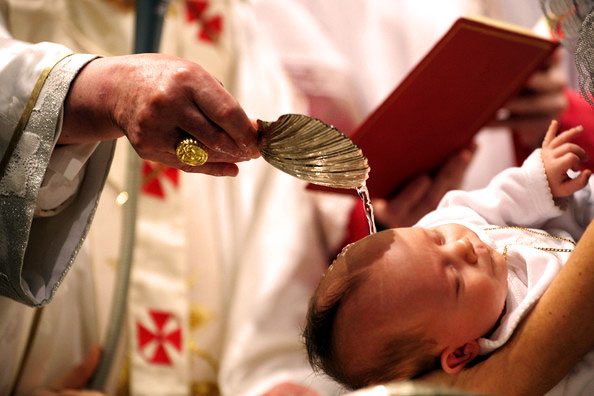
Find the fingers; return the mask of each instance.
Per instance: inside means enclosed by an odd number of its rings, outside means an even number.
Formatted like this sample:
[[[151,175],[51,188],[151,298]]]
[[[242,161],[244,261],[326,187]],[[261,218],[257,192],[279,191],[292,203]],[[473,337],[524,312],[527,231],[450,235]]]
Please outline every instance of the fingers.
[[[570,129],[561,133],[555,137],[554,134],[549,144],[550,148],[555,148],[568,143],[572,141],[576,136],[583,132],[583,128],[581,125]]]
[[[527,81],[525,87],[540,92],[554,92],[562,90],[568,83],[562,69],[556,66],[552,66],[547,69],[534,73]]]
[[[559,198],[569,196],[585,186],[591,173],[589,170],[582,171],[576,178],[571,178],[566,174],[570,169],[577,172],[581,169],[583,162],[587,160],[587,155],[585,150],[577,144],[572,143],[572,139],[584,129],[580,126],[570,129],[557,135],[558,126],[556,122],[552,122],[546,134],[542,149],[542,158],[549,185],[554,198]]]
[[[57,393],[58,396],[105,396],[105,393],[97,391],[87,390],[79,390],[65,389],[67,390],[62,390]]]
[[[239,169],[237,165],[232,163],[220,163],[214,162],[212,163],[208,163],[201,166],[192,167],[192,166],[185,165],[180,168],[183,171],[189,173],[198,173],[207,174],[212,176],[223,177],[235,177],[239,173]]]
[[[564,169],[572,169],[576,170],[580,168],[580,163],[587,160],[587,155],[585,150],[580,146],[572,142],[575,137],[583,131],[583,127],[579,126],[572,128],[557,135],[558,123],[553,120],[547,132],[542,146],[545,153],[543,154],[547,161],[555,161]]]
[[[373,201],[375,216],[378,221],[389,227],[411,226],[418,220],[416,214],[413,214],[414,208],[425,195],[431,186],[431,178],[425,174],[411,181],[395,196],[389,200],[378,199]]]
[[[555,120],[553,120],[550,125],[545,135],[543,142],[543,148],[546,144],[546,146],[550,145],[552,141],[555,137],[557,133],[558,129],[558,122]]]
[[[202,165],[198,166],[192,166],[181,162],[174,153],[163,153],[156,161],[171,167],[177,168],[188,173],[201,173],[219,177],[226,176],[235,176],[238,174],[239,170],[238,166],[234,163],[230,162],[223,162],[211,161],[210,156],[208,161]]]
[[[213,78],[209,78],[203,76],[200,87],[194,91],[194,100],[197,106],[204,114],[209,119],[214,123],[227,132],[244,155],[250,158],[255,158],[259,156],[259,152],[257,148],[256,141],[257,134],[255,129],[250,120],[232,96]]]
[[[123,57],[110,57],[111,70],[117,71],[121,69],[125,72],[102,74],[119,77],[109,79],[109,88],[113,90],[104,107],[110,123],[125,134],[139,155],[145,159],[159,162],[185,170],[190,169],[172,157],[177,144],[185,137],[193,136],[207,148],[210,163],[230,163],[204,166],[199,170],[193,168],[189,171],[213,174],[237,174],[237,167],[229,164],[260,156],[256,144],[256,130],[238,103],[221,85],[215,78],[198,65],[180,58],[159,54],[142,54]]]
[[[592,173],[590,170],[584,170],[576,177],[572,179],[568,179],[568,180],[561,184],[561,196],[568,196],[579,190],[583,188],[587,185],[589,179]]]
[[[429,195],[433,195],[430,200],[436,205],[447,191],[460,188],[465,172],[473,156],[473,151],[467,150],[462,150],[457,154],[450,158],[443,166],[435,178]]]
[[[426,195],[429,190],[431,186],[431,178],[426,175],[422,175],[413,180],[407,184],[397,196],[389,201],[391,206],[396,206],[403,208],[409,207],[413,205],[420,200]]]
[[[196,109],[187,112],[185,117],[180,120],[180,128],[197,139],[212,151],[220,152],[232,155],[238,156],[238,154],[243,152],[232,138],[219,126],[212,122]],[[250,156],[244,156],[245,160],[251,158]]]
[[[499,126],[511,128],[522,133],[527,131],[535,136],[528,139],[531,147],[537,147],[542,139],[537,134],[541,129],[543,121],[547,123],[567,108],[568,102],[564,89],[567,85],[566,76],[561,66],[561,53],[555,53],[549,60],[548,65],[534,73],[527,81],[521,91],[503,106],[510,116],[506,119],[494,122],[492,126]]]
[[[577,144],[573,143],[566,143],[555,149],[560,153],[561,153],[560,157],[563,158],[566,156],[574,157],[576,161],[581,162],[587,160],[587,155],[586,150]]]
[[[54,390],[59,391],[65,389],[82,389],[88,382],[95,370],[99,362],[101,352],[99,346],[95,345],[90,348],[90,349],[82,363],[75,367],[63,377],[55,382],[51,387]]]
[[[580,169],[581,165],[586,158],[586,152],[577,145],[576,152],[567,152],[560,157],[559,156],[558,163],[562,169],[567,170],[571,169],[577,171]]]
[[[527,81],[526,86],[531,89],[541,91],[561,89],[568,85],[566,74],[563,69],[562,58],[562,50],[556,49],[547,60],[545,65],[534,73],[532,75]]]
[[[158,156],[160,153],[175,154],[177,147],[181,141],[191,136],[190,134],[182,130],[177,130],[176,133],[173,133],[168,136],[163,145],[153,149],[150,153],[142,157],[146,159],[155,160],[154,158],[148,158],[149,155]],[[193,136],[208,154],[208,162],[223,162],[234,163],[249,160],[249,158],[236,156],[232,153],[218,151],[207,145],[202,137]]]
[[[158,146],[149,148],[141,145],[144,151],[140,151],[138,147],[134,147],[138,155],[142,158],[149,161],[160,163],[167,166],[179,169],[185,172],[194,173],[202,173],[215,176],[237,176],[239,169],[235,163],[243,161],[244,159],[235,157],[231,155],[211,150],[208,146],[203,149],[208,153],[208,158],[207,162],[199,166],[191,166],[180,161],[175,152],[177,145],[189,135],[184,132],[180,131],[175,133],[171,133],[168,137],[163,139],[164,143]]]
[[[443,197],[448,191],[460,188],[466,170],[472,159],[476,147],[473,146],[468,149],[463,149],[457,154],[451,157],[442,167],[436,176],[432,181],[431,185],[424,198],[419,201],[415,208],[416,216],[415,222],[429,212],[436,209]]]
[[[589,179],[592,175],[592,171],[588,169],[584,169],[576,179],[573,180],[579,179],[578,184],[578,185],[582,186],[579,188],[581,188],[585,187],[589,180]]]
[[[460,187],[465,172],[477,147],[471,143],[469,146],[450,158],[441,168],[436,176],[432,178],[427,175],[421,175],[407,184],[398,195],[388,201],[378,200],[373,203],[377,220],[391,227],[412,226],[422,217],[436,208],[447,191]]]
[[[520,115],[535,115],[542,114],[552,117],[556,116],[567,107],[567,99],[562,91],[557,92],[522,95],[517,96],[508,102],[504,106],[511,114]]]

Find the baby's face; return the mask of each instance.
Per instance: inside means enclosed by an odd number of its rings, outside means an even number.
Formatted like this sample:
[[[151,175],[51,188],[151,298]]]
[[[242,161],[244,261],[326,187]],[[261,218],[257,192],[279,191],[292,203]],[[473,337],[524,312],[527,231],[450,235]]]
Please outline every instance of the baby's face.
[[[364,361],[368,358],[372,359],[382,346],[395,334],[405,329],[416,329],[437,341],[436,355],[447,346],[458,346],[482,336],[494,326],[503,309],[507,292],[507,271],[504,257],[481,241],[475,233],[462,225],[450,224],[429,229],[407,228],[388,230],[392,235],[391,241],[387,242],[385,237],[377,239],[378,243],[383,239],[385,253],[374,259],[367,277],[344,298],[337,319],[335,333],[335,340],[347,354],[342,356],[349,361]],[[371,239],[357,249],[349,249],[345,255],[345,263],[363,260],[367,252],[378,251]],[[349,257],[349,253],[363,258]]]

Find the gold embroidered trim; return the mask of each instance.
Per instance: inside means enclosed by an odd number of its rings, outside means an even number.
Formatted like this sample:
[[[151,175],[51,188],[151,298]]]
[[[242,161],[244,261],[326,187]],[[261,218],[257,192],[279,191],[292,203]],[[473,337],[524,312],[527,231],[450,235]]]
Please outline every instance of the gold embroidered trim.
[[[4,177],[5,172],[9,161],[19,141],[30,118],[31,114],[47,78],[56,65],[58,64],[68,57],[75,55],[71,53],[58,60],[54,65],[43,70],[38,78],[26,105],[16,126],[10,141],[0,163],[0,178]]]
[[[575,246],[576,244],[574,241],[569,239],[560,237],[543,232],[532,229],[522,227],[518,226],[495,226],[482,229],[485,231],[490,231],[504,229],[513,229],[540,236],[563,242],[567,242]],[[549,247],[531,246],[534,248],[543,251],[553,253],[569,253],[573,252],[573,248],[557,248]],[[507,256],[508,248],[509,244],[504,246],[502,254],[505,260],[507,261]]]
[[[543,231],[536,230],[528,228],[517,226],[492,226],[494,227],[489,227],[482,229],[485,231],[490,231],[504,229],[513,229],[541,236],[555,240],[569,243],[575,246],[576,244],[572,239],[564,238],[549,234]]]

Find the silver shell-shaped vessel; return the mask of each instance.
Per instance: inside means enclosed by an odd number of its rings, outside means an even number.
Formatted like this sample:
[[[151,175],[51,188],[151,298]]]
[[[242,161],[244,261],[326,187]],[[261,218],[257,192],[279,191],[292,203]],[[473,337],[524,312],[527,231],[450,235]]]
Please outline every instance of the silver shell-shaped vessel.
[[[359,148],[344,134],[335,128],[317,119],[303,115],[295,114],[287,114],[281,116],[277,121],[271,122],[258,120],[259,126],[258,130],[262,157],[273,166],[291,175],[308,182],[324,186],[336,188],[355,189],[363,185],[369,174],[369,168],[367,159]]]

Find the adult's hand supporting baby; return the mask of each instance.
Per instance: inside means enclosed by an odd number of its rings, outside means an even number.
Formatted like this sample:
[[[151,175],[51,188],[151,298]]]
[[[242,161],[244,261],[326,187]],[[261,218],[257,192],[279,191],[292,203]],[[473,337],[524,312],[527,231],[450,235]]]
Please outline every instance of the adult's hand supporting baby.
[[[566,264],[527,317],[516,330],[510,341],[486,360],[470,368],[466,368],[456,375],[449,375],[442,372],[433,372],[420,380],[449,387],[488,394],[515,395],[543,395],[561,381],[582,358],[587,353],[594,349],[594,280],[594,222],[589,225]]]
[[[562,67],[562,55],[561,50],[556,50],[544,67],[536,71],[528,80],[523,88],[518,94],[505,104],[503,108],[508,115],[506,118],[494,121],[489,125],[511,128],[517,136],[518,141],[522,146],[531,150],[539,147],[543,139],[544,133],[552,120],[557,118],[568,106],[568,101],[564,91],[568,84],[567,79]]]
[[[215,175],[234,175],[238,172],[236,162],[255,158],[259,155],[255,128],[235,99],[225,90],[217,80],[197,64],[175,57],[159,54],[142,54],[136,55],[101,58],[94,60],[84,67],[74,81],[66,101],[63,127],[58,144],[84,143],[117,138],[125,134],[141,158],[158,162],[190,172],[197,172]],[[192,135],[206,147],[209,155],[208,163],[194,168],[184,164],[175,156],[175,149],[178,142]]]
[[[420,176],[408,183],[396,196],[389,200],[377,199],[373,201],[375,217],[378,222],[390,228],[412,226],[426,214],[435,209],[446,192],[460,188],[465,172],[477,147],[473,144],[466,148],[461,150],[446,161],[439,171],[436,176],[432,177],[426,174]]]

